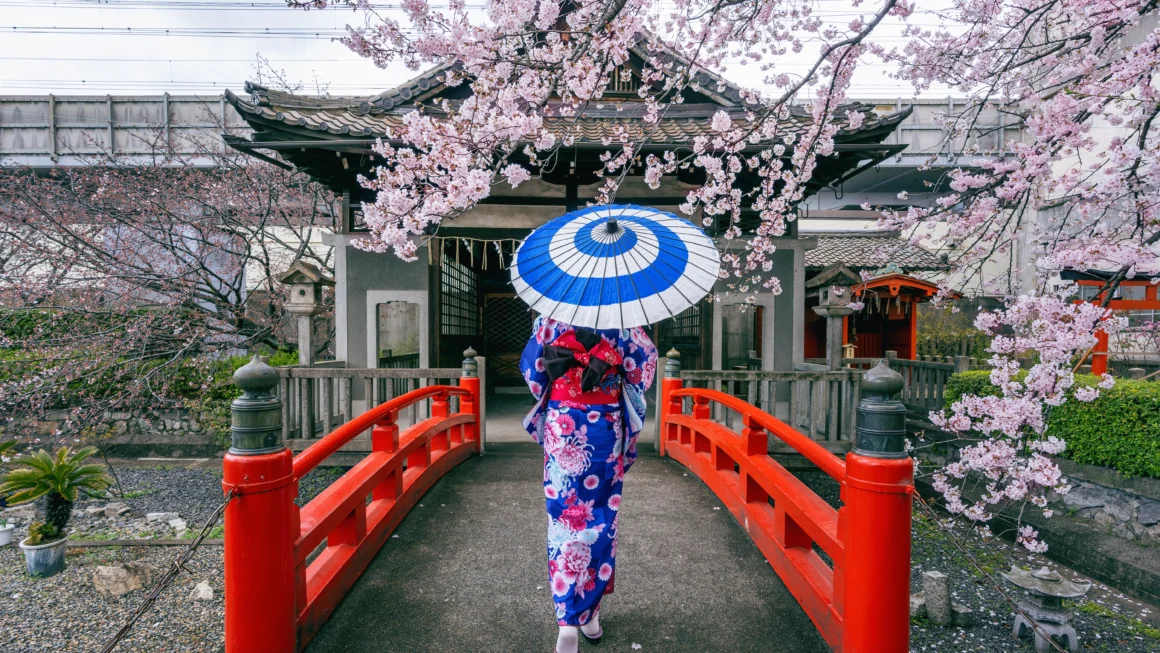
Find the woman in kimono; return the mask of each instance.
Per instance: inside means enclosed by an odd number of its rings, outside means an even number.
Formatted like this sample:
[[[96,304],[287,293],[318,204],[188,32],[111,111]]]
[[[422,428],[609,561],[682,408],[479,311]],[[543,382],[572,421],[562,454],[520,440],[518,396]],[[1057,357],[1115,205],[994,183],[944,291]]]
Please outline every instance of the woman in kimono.
[[[519,365],[537,403],[524,421],[525,427],[544,448],[544,490],[548,515],[548,579],[560,630],[557,645],[557,653],[577,652],[579,630],[589,641],[598,641],[603,634],[598,619],[601,597],[613,591],[618,519],[624,474],[636,459],[636,441],[645,417],[645,393],[653,382],[658,351],[642,328],[592,330],[541,317],[534,323],[533,334],[522,355]]]

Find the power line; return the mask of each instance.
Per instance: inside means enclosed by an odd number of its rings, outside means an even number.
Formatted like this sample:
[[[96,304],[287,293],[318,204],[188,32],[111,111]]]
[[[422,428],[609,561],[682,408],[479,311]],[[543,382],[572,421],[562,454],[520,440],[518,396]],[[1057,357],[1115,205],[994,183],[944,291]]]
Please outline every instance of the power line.
[[[123,36],[148,36],[256,38],[330,39],[346,36],[348,32],[344,29],[295,28],[288,27],[260,28],[239,27],[199,28],[127,27],[123,28],[88,27],[16,26],[0,27],[5,32],[29,34],[67,34]]]
[[[87,61],[100,62],[128,62],[139,63],[143,62],[192,63],[213,63],[217,62],[226,63],[258,63],[256,58],[215,59],[197,58],[120,58],[98,57],[36,57],[20,56],[14,57],[0,56],[0,60],[25,61],[58,61],[81,62]],[[339,59],[335,58],[277,59],[272,59],[261,58],[264,63],[331,62],[351,63],[364,62],[371,63],[369,59],[356,57]]]
[[[229,88],[241,89],[244,85],[245,81],[218,82],[214,81],[172,80],[0,80],[0,85],[7,87],[80,89],[100,87],[121,88],[143,87],[148,88],[213,88],[219,91]],[[359,84],[349,83],[320,83],[321,88],[352,90],[368,89],[372,91],[394,88],[394,85]]]
[[[41,0],[26,2],[18,0],[2,0],[0,6],[32,8],[81,8],[104,9],[139,9],[156,10],[163,9],[201,11],[234,11],[238,10],[281,11],[306,11],[303,9],[292,7],[283,2],[205,1],[193,0]],[[400,3],[373,3],[366,6],[373,10],[395,10],[403,8]],[[353,11],[352,7],[341,4],[331,4],[325,9]],[[483,9],[485,4],[465,4],[468,9]]]

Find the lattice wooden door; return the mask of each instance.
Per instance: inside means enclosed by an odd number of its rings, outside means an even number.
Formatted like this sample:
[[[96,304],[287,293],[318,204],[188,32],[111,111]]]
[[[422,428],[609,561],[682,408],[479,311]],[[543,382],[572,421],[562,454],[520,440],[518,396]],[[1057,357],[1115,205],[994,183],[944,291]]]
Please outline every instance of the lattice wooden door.
[[[497,386],[516,386],[523,385],[524,381],[518,365],[520,356],[530,336],[535,315],[524,301],[515,294],[485,294],[484,305],[485,343],[488,368],[488,382]]]

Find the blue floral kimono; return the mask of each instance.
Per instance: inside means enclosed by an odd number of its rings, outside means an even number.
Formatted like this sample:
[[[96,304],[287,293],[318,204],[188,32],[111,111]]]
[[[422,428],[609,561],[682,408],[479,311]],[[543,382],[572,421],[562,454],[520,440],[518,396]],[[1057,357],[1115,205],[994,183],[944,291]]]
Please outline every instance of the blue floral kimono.
[[[617,528],[623,477],[637,457],[635,445],[645,417],[645,393],[651,385],[656,371],[657,350],[643,329],[579,330],[552,319],[539,318],[520,360],[522,373],[537,401],[523,425],[544,448],[544,489],[549,520],[547,546],[549,583],[559,625],[585,625],[597,613],[602,595],[613,592]]]

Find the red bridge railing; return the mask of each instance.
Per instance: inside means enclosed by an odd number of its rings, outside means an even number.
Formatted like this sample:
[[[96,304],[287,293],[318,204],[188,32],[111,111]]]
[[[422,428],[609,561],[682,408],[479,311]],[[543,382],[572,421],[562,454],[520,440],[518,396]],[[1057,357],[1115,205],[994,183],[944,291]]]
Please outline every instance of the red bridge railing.
[[[225,515],[225,549],[226,653],[291,653],[305,648],[417,500],[447,471],[480,450],[481,399],[479,378],[474,375],[474,360],[467,362],[458,386],[440,385],[419,388],[375,407],[331,432],[295,457],[286,448],[270,453],[235,452],[239,428],[238,407],[235,403],[235,444],[223,465],[223,488],[238,495],[227,507]],[[372,452],[301,509],[295,504],[299,480],[367,428],[371,429]],[[399,411],[426,400],[431,401],[431,416],[401,431],[397,423]],[[452,398],[458,398],[458,412],[451,413]]]
[[[660,410],[660,453],[683,464],[705,482],[743,526],[827,642],[835,651],[901,653],[908,651],[912,469],[910,458],[882,458],[850,453],[844,461],[782,421],[729,394],[713,390],[683,387],[678,361],[670,357],[662,387]],[[840,484],[843,507],[834,509],[767,453],[770,434],[784,442]],[[711,419],[711,402],[740,413],[743,429],[738,433]],[[691,414],[685,414],[685,400],[691,400]],[[829,565],[815,547],[832,560]]]

